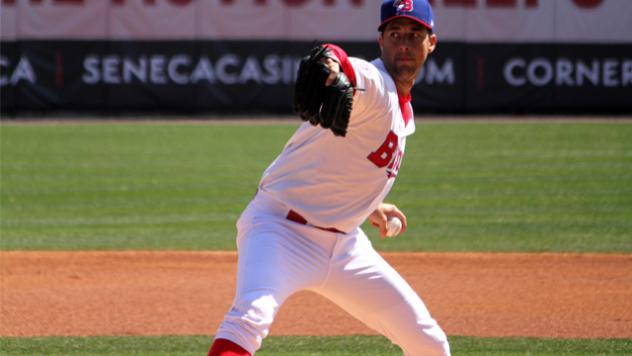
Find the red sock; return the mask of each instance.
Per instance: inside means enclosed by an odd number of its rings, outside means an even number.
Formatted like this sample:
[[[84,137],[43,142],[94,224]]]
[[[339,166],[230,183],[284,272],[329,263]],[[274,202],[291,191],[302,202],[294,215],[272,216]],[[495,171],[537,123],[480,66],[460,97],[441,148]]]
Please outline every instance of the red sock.
[[[211,347],[210,352],[209,350],[208,356],[251,356],[251,354],[247,351],[238,345],[231,341],[224,339],[216,339]]]

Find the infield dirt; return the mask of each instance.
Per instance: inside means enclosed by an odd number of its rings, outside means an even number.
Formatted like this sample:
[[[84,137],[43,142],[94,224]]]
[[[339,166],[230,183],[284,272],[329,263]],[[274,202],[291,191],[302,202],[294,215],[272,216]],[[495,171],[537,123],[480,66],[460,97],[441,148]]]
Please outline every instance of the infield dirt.
[[[1,252],[0,336],[185,335],[213,334],[231,302],[234,290],[237,258],[233,252]],[[584,254],[384,253],[384,255],[423,298],[432,313],[449,335],[493,337],[522,336],[561,338],[632,338],[632,255]],[[272,335],[335,335],[375,334],[326,299],[309,292],[301,292],[291,297],[281,309],[272,330]]]

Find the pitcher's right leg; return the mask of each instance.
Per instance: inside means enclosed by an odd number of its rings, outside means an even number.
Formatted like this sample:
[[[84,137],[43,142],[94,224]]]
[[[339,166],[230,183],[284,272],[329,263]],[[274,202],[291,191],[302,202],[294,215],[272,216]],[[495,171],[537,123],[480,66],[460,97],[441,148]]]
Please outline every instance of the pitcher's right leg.
[[[289,221],[284,218],[277,218],[265,215],[263,220],[259,216],[254,224],[243,224],[239,229],[238,241],[239,253],[236,294],[231,308],[225,317],[216,334],[216,338],[228,340],[240,346],[252,355],[260,348],[263,340],[268,334],[279,307],[291,294],[321,282],[328,271],[328,263],[335,241],[334,234]],[[311,234],[323,234],[317,238],[305,238]]]
[[[240,346],[252,356],[260,348],[263,340],[268,334],[271,325],[282,301],[278,301],[279,297],[275,296],[272,291],[261,291],[242,294],[235,300],[233,305],[230,310],[226,315],[216,334],[216,339],[223,339],[228,340]]]
[[[238,345],[229,340],[223,339],[215,339],[207,356],[251,356],[251,354],[247,351]]]
[[[293,291],[293,286],[283,280],[282,272],[286,270],[283,260],[289,258],[283,256],[281,245],[283,239],[279,232],[260,232],[255,229],[250,229],[240,237],[236,293],[231,308],[226,314],[216,334],[216,339],[223,339],[228,340],[242,347],[252,355],[260,348],[263,339],[268,335],[270,327],[280,306]]]

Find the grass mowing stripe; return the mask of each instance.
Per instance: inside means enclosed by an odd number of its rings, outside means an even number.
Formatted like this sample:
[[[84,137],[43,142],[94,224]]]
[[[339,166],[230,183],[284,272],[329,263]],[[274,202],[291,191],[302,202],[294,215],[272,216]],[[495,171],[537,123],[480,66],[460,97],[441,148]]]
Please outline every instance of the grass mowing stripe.
[[[211,340],[209,336],[157,336],[155,337],[96,337],[80,338],[76,337],[16,338],[0,338],[0,349],[4,355],[167,355],[203,355],[208,350]],[[548,355],[632,355],[632,341],[624,339],[604,340],[567,340],[524,338],[477,338],[456,336],[450,338],[453,355]],[[382,336],[376,336],[301,337],[297,336],[273,337],[266,338],[263,348],[256,355],[325,355],[329,356],[346,355],[401,355],[401,351]]]
[[[187,250],[206,249],[234,249],[235,221],[252,196],[263,170],[279,153],[298,123],[266,125],[142,124],[119,123],[83,125],[0,125],[0,234],[0,248],[8,250],[163,249]],[[632,123],[425,123],[417,124],[417,132],[407,140],[406,154],[398,180],[388,200],[397,203],[409,218],[409,230],[398,239],[380,240],[372,227],[365,227],[377,249],[393,251],[414,250],[435,251],[632,252],[632,186]]]
[[[265,136],[255,140],[264,147],[265,157],[261,157],[261,149],[250,139],[245,146],[241,140],[241,128],[233,126],[209,126],[129,125],[64,126],[2,126],[2,249],[130,249],[141,248],[188,249],[234,249],[234,221],[253,193],[260,175],[266,165],[282,147],[284,140],[292,131],[291,126],[265,126]],[[204,217],[199,219],[173,220],[173,216]],[[251,136],[255,133],[250,129],[245,131]],[[44,220],[50,226],[41,226]]]

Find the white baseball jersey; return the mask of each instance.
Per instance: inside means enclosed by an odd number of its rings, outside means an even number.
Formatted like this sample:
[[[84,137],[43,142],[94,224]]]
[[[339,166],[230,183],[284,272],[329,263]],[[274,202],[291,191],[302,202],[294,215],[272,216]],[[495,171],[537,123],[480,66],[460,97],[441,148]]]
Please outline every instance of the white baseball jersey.
[[[311,290],[329,299],[370,328],[379,332],[401,348],[405,356],[428,355],[451,355],[447,337],[416,292],[374,249],[370,241],[359,225],[378,207],[390,190],[398,172],[404,151],[406,137],[415,131],[409,97],[399,98],[395,85],[380,59],[370,62],[348,57],[340,49],[337,55],[345,72],[360,90],[356,91],[346,138],[334,136],[331,130],[304,123],[291,138],[280,155],[265,171],[257,194],[237,221],[237,246],[239,253],[235,298],[216,334],[216,340],[227,340],[254,355],[268,334],[280,307],[292,295],[301,290]]]
[[[355,72],[357,90],[354,95],[353,107],[346,137],[336,137],[331,131],[305,123],[293,135],[280,155],[264,172],[259,188],[260,192],[281,202],[304,217],[310,224],[321,227],[334,228],[348,233],[358,227],[373,212],[389,193],[399,169],[404,153],[406,137],[416,131],[409,98],[400,98],[393,80],[386,70],[381,59],[369,62],[356,58],[348,58]]]

